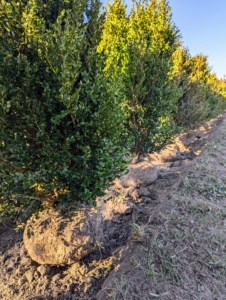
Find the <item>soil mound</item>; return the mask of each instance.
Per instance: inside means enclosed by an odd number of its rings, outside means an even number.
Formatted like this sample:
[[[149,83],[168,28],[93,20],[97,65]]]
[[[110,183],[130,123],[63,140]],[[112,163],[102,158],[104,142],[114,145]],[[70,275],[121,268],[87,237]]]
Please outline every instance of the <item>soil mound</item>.
[[[146,161],[143,161],[136,164],[130,164],[129,167],[129,172],[116,181],[116,185],[120,185],[124,188],[135,187],[143,186],[147,186],[151,184],[156,181],[157,177],[158,177],[157,170],[152,164]]]
[[[33,217],[28,221],[25,229],[23,238],[25,247],[32,260],[40,264],[59,265],[71,264],[82,259],[94,250],[97,243],[101,240],[103,233],[103,224],[101,215],[93,208],[83,208],[74,213],[74,215],[69,218],[61,215],[60,212],[52,210],[43,212],[37,220]]]

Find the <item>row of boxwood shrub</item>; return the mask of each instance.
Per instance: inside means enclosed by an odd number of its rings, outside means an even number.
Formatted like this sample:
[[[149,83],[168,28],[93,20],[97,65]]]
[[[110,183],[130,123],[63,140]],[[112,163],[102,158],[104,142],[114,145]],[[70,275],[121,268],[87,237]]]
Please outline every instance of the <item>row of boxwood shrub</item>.
[[[27,216],[48,204],[60,209],[68,208],[76,209],[78,203],[95,204],[96,198],[102,195],[116,177],[121,176],[126,169],[126,164],[131,154],[140,155],[141,153],[159,151],[172,139],[179,129],[194,127],[198,122],[216,115],[225,108],[225,96],[222,86],[209,68],[205,56],[191,57],[188,51],[180,45],[180,34],[172,19],[171,10],[166,0],[137,1],[128,14],[125,5],[121,0],[116,0],[105,9],[101,9],[100,0],[51,0],[47,2],[39,0],[2,0],[0,4],[0,115],[0,218]]]

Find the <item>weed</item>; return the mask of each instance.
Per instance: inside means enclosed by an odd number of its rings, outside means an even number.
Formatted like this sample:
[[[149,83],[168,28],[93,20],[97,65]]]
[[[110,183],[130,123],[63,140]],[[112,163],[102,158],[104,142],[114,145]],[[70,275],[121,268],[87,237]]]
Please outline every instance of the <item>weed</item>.
[[[140,261],[137,259],[133,257],[132,260],[134,267],[134,269],[139,268],[141,265]]]
[[[118,299],[128,300],[127,295],[128,297],[129,286],[127,280],[123,276],[119,279],[121,280],[115,279],[113,280],[113,284],[110,285],[108,289],[110,290],[110,293],[107,295],[113,300],[120,300]]]
[[[146,230],[145,225],[139,225],[134,222],[132,222],[131,225],[132,229],[131,230],[131,235],[130,237],[132,241],[139,242],[144,242],[145,240]]]

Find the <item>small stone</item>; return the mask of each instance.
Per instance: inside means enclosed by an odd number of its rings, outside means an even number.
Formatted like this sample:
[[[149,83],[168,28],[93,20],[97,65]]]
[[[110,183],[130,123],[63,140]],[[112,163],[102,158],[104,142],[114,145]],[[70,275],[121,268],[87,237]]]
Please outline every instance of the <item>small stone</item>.
[[[30,270],[26,272],[25,275],[29,283],[31,283],[33,281],[34,277],[34,272]]]
[[[42,265],[40,265],[37,269],[37,270],[41,275],[42,276],[49,275],[50,274],[50,270],[51,270],[49,266],[47,265],[48,266]]]
[[[56,274],[56,275],[52,277],[52,281],[55,282],[59,280],[60,278],[61,280],[61,275],[60,274]]]
[[[20,264],[24,266],[30,266],[31,264],[31,259],[27,257],[23,257],[21,260]]]

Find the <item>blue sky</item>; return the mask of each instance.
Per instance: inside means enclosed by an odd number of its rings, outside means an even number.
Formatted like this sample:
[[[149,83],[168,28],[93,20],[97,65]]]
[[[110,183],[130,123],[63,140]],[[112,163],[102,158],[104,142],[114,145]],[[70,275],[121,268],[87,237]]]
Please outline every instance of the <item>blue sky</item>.
[[[208,56],[209,65],[210,65],[219,78],[223,78],[223,75],[226,75],[226,0],[169,0],[169,3],[172,9],[173,19],[176,25],[180,29],[184,42],[184,46],[188,47],[192,56],[198,53],[202,53]],[[133,0],[125,0],[126,4],[130,7]],[[105,4],[108,1],[104,0]]]

